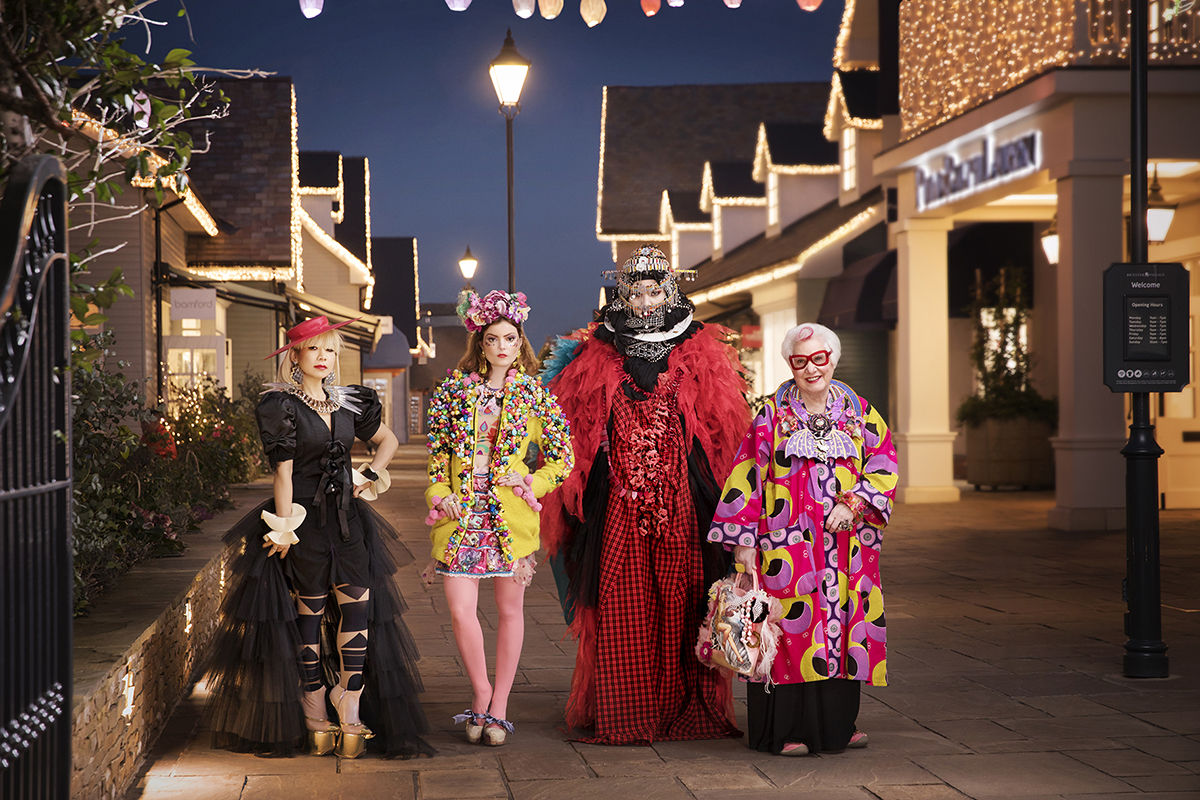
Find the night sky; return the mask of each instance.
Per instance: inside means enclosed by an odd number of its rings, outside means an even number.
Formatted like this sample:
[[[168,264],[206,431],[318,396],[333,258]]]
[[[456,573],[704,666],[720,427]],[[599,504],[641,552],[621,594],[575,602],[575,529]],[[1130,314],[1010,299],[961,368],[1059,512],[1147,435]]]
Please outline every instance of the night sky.
[[[803,12],[793,0],[745,0],[740,9],[728,9],[721,0],[688,0],[682,8],[663,7],[655,18],[644,17],[637,0],[608,0],[607,18],[590,30],[579,16],[579,0],[568,0],[558,19],[518,19],[509,0],[475,0],[467,12],[451,12],[443,0],[325,0],[324,12],[310,21],[302,16],[297,0],[193,0],[187,3],[194,42],[184,21],[175,17],[179,0],[161,0],[147,10],[152,18],[171,20],[167,28],[155,28],[151,60],[161,59],[171,47],[186,47],[200,66],[262,69],[293,78],[297,93],[300,148],[369,157],[371,171],[372,235],[418,237],[422,301],[451,302],[463,283],[456,264],[468,244],[481,263],[473,284],[483,291],[507,285],[507,232],[504,122],[486,69],[511,26],[517,49],[533,63],[514,125],[517,287],[528,294],[533,309],[528,330],[536,349],[545,337],[587,323],[597,298],[601,270],[612,267],[610,245],[594,237],[602,85],[655,85],[830,80],[832,52],[844,4],[828,0],[814,13]]]

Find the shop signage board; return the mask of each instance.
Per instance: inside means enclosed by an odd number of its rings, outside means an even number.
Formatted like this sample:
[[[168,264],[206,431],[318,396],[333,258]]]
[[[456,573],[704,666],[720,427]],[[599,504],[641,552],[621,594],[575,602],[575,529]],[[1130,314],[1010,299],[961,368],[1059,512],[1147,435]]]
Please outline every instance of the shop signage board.
[[[1113,392],[1124,393],[1179,392],[1189,383],[1189,275],[1181,263],[1151,263],[1145,264],[1113,263],[1103,274],[1103,294],[1104,382]]]
[[[916,169],[917,205],[919,211],[925,211],[976,194],[1037,170],[1041,163],[1040,132],[1033,130],[1006,141],[996,142],[990,136],[977,140],[978,153],[961,159],[953,155],[945,155],[940,164]]]
[[[216,289],[197,289],[173,287],[171,291],[171,319],[193,319],[216,320]]]

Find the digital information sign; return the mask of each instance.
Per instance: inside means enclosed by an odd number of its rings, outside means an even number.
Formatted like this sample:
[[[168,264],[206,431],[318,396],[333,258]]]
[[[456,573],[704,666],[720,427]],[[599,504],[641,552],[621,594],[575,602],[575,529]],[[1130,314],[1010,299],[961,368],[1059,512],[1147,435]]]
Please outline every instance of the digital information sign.
[[[1144,264],[1113,263],[1104,273],[1103,294],[1104,382],[1113,392],[1128,393],[1178,392],[1189,383],[1189,278],[1187,270],[1180,263]]]

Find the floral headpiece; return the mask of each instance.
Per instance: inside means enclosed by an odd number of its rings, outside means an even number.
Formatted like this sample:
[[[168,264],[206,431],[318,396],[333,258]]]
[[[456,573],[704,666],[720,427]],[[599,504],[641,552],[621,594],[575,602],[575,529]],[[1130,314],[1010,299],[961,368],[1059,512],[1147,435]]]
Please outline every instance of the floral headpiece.
[[[530,311],[526,296],[523,292],[509,293],[495,289],[482,297],[475,292],[467,290],[460,293],[456,310],[465,327],[471,332],[480,331],[502,318],[506,319],[517,325],[524,323],[528,318]]]

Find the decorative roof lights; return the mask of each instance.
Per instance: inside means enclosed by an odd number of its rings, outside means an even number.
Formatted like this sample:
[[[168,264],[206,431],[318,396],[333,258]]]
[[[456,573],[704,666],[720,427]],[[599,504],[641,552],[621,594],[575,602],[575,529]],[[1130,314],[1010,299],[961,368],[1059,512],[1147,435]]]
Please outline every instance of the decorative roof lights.
[[[646,16],[651,17],[658,13],[661,7],[661,0],[641,0],[641,7]]]
[[[513,0],[513,8],[518,17],[523,19],[527,19],[531,17],[535,10],[536,0]]]
[[[564,0],[538,0],[539,11],[543,17],[548,20],[553,19],[560,15],[563,9],[564,4]]]
[[[1177,205],[1166,203],[1158,179],[1158,169],[1156,164],[1152,183],[1150,187],[1149,201],[1147,213],[1148,242],[1155,244],[1160,244],[1165,241],[1173,219]]]
[[[315,17],[321,13],[323,8],[323,0],[299,0],[299,5],[302,13],[305,17],[310,19]]]
[[[589,28],[594,27],[602,22],[607,12],[607,8],[604,0],[581,0],[580,7],[580,14]]]
[[[451,11],[459,12],[467,10],[472,0],[446,0],[447,5]]]

